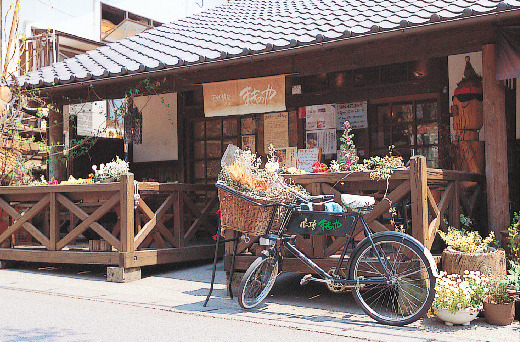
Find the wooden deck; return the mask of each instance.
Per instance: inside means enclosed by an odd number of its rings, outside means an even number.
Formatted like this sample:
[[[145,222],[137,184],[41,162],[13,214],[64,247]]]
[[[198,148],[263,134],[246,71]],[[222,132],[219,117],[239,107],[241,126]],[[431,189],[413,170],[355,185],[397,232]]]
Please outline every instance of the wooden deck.
[[[394,170],[388,183],[383,180],[378,181],[370,179],[370,172],[351,172],[286,175],[285,178],[303,186],[313,195],[324,194],[334,194],[338,203],[342,193],[371,195],[376,198],[376,204],[371,212],[363,216],[371,229],[376,232],[393,229],[389,222],[392,217],[389,213],[389,208],[398,205],[397,218],[403,225],[405,231],[423,243],[427,248],[431,249],[438,229],[446,230],[447,226],[460,227],[460,213],[473,218],[485,212],[485,197],[484,193],[485,179],[483,175],[458,171],[427,168],[425,157],[413,157],[409,169]],[[322,236],[297,236],[296,245],[301,251],[325,269],[337,266],[335,259],[347,239]],[[252,238],[249,243],[239,243],[235,268],[245,270],[262,248],[258,243],[258,238]],[[308,268],[288,254],[284,264],[284,271],[295,272],[309,272]],[[363,238],[362,228],[360,224],[353,235],[359,240]],[[229,242],[225,249],[228,256],[233,250]],[[229,268],[229,261],[225,264]],[[230,230],[228,237],[232,235]]]
[[[125,174],[120,183],[94,184],[0,187],[0,208],[9,216],[9,226],[0,236],[0,259],[33,262],[116,265],[125,268],[193,260],[209,259],[213,257],[214,243],[212,236],[216,233],[218,200],[214,185],[167,183],[136,183],[141,197],[135,208],[133,174]],[[93,236],[93,232],[110,244],[112,251],[89,251],[84,234]],[[16,239],[16,233],[23,228],[30,236],[30,240],[22,243]]]

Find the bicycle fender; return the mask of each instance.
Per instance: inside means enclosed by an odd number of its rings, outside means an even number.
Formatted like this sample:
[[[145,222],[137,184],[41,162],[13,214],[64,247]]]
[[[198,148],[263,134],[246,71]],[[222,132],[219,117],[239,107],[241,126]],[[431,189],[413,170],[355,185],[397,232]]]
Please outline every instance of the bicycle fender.
[[[393,231],[385,231],[381,232],[378,232],[370,236],[374,239],[383,236],[391,236],[395,237],[402,238],[407,241],[412,243],[424,253],[428,261],[434,277],[438,278],[439,274],[437,269],[437,265],[430,251],[419,241],[410,235],[399,232]],[[367,237],[361,241],[351,254],[352,256],[356,255],[356,254],[361,247],[370,242],[369,238]],[[350,263],[349,266],[350,269]]]

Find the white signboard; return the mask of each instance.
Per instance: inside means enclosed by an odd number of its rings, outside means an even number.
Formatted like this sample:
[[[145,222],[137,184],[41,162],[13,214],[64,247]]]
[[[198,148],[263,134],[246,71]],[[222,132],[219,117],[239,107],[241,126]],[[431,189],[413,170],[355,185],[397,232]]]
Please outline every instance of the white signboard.
[[[77,116],[77,135],[84,136],[97,136],[102,137],[106,136],[106,127],[107,105],[107,101],[97,101],[81,104],[69,105],[69,114]]]
[[[337,114],[337,130],[344,130],[344,122],[348,120],[351,125],[351,129],[357,129],[368,128],[367,107],[367,101],[360,102],[356,102],[343,104],[336,104]]]

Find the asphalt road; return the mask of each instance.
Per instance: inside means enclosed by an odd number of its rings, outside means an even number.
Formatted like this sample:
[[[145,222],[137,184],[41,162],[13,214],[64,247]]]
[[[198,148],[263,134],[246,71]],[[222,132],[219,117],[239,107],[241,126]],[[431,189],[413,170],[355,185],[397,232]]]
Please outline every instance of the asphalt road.
[[[358,308],[350,294],[331,294],[322,284],[298,285],[301,275],[289,274],[280,276],[265,304],[255,310],[243,311],[235,301],[226,296],[224,284],[224,273],[220,264],[214,295],[206,308],[201,306],[208,290],[211,264],[197,263],[145,269],[143,280],[125,284],[107,283],[104,278],[105,268],[84,266],[43,267],[39,265],[25,264],[14,269],[0,269],[0,341],[235,341],[340,341],[431,342],[435,341],[480,342],[489,341],[520,342],[519,323],[504,327],[489,326],[481,318],[474,321],[470,327],[446,327],[435,318],[424,319],[405,327],[389,327],[374,322]]]

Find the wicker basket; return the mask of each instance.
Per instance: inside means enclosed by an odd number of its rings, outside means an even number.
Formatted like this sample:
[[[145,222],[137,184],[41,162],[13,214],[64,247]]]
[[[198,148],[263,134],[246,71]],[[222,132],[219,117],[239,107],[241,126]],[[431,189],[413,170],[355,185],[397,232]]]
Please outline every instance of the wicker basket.
[[[241,232],[251,236],[260,236],[266,233],[271,219],[273,215],[278,216],[282,211],[279,207],[275,206],[264,207],[256,205],[225,190],[218,188],[218,194],[220,203],[221,223],[222,230],[229,229]],[[262,198],[255,198],[241,194],[241,195],[261,204],[270,204],[283,201],[273,200],[269,200]],[[272,228],[279,226],[278,220],[276,216]]]

